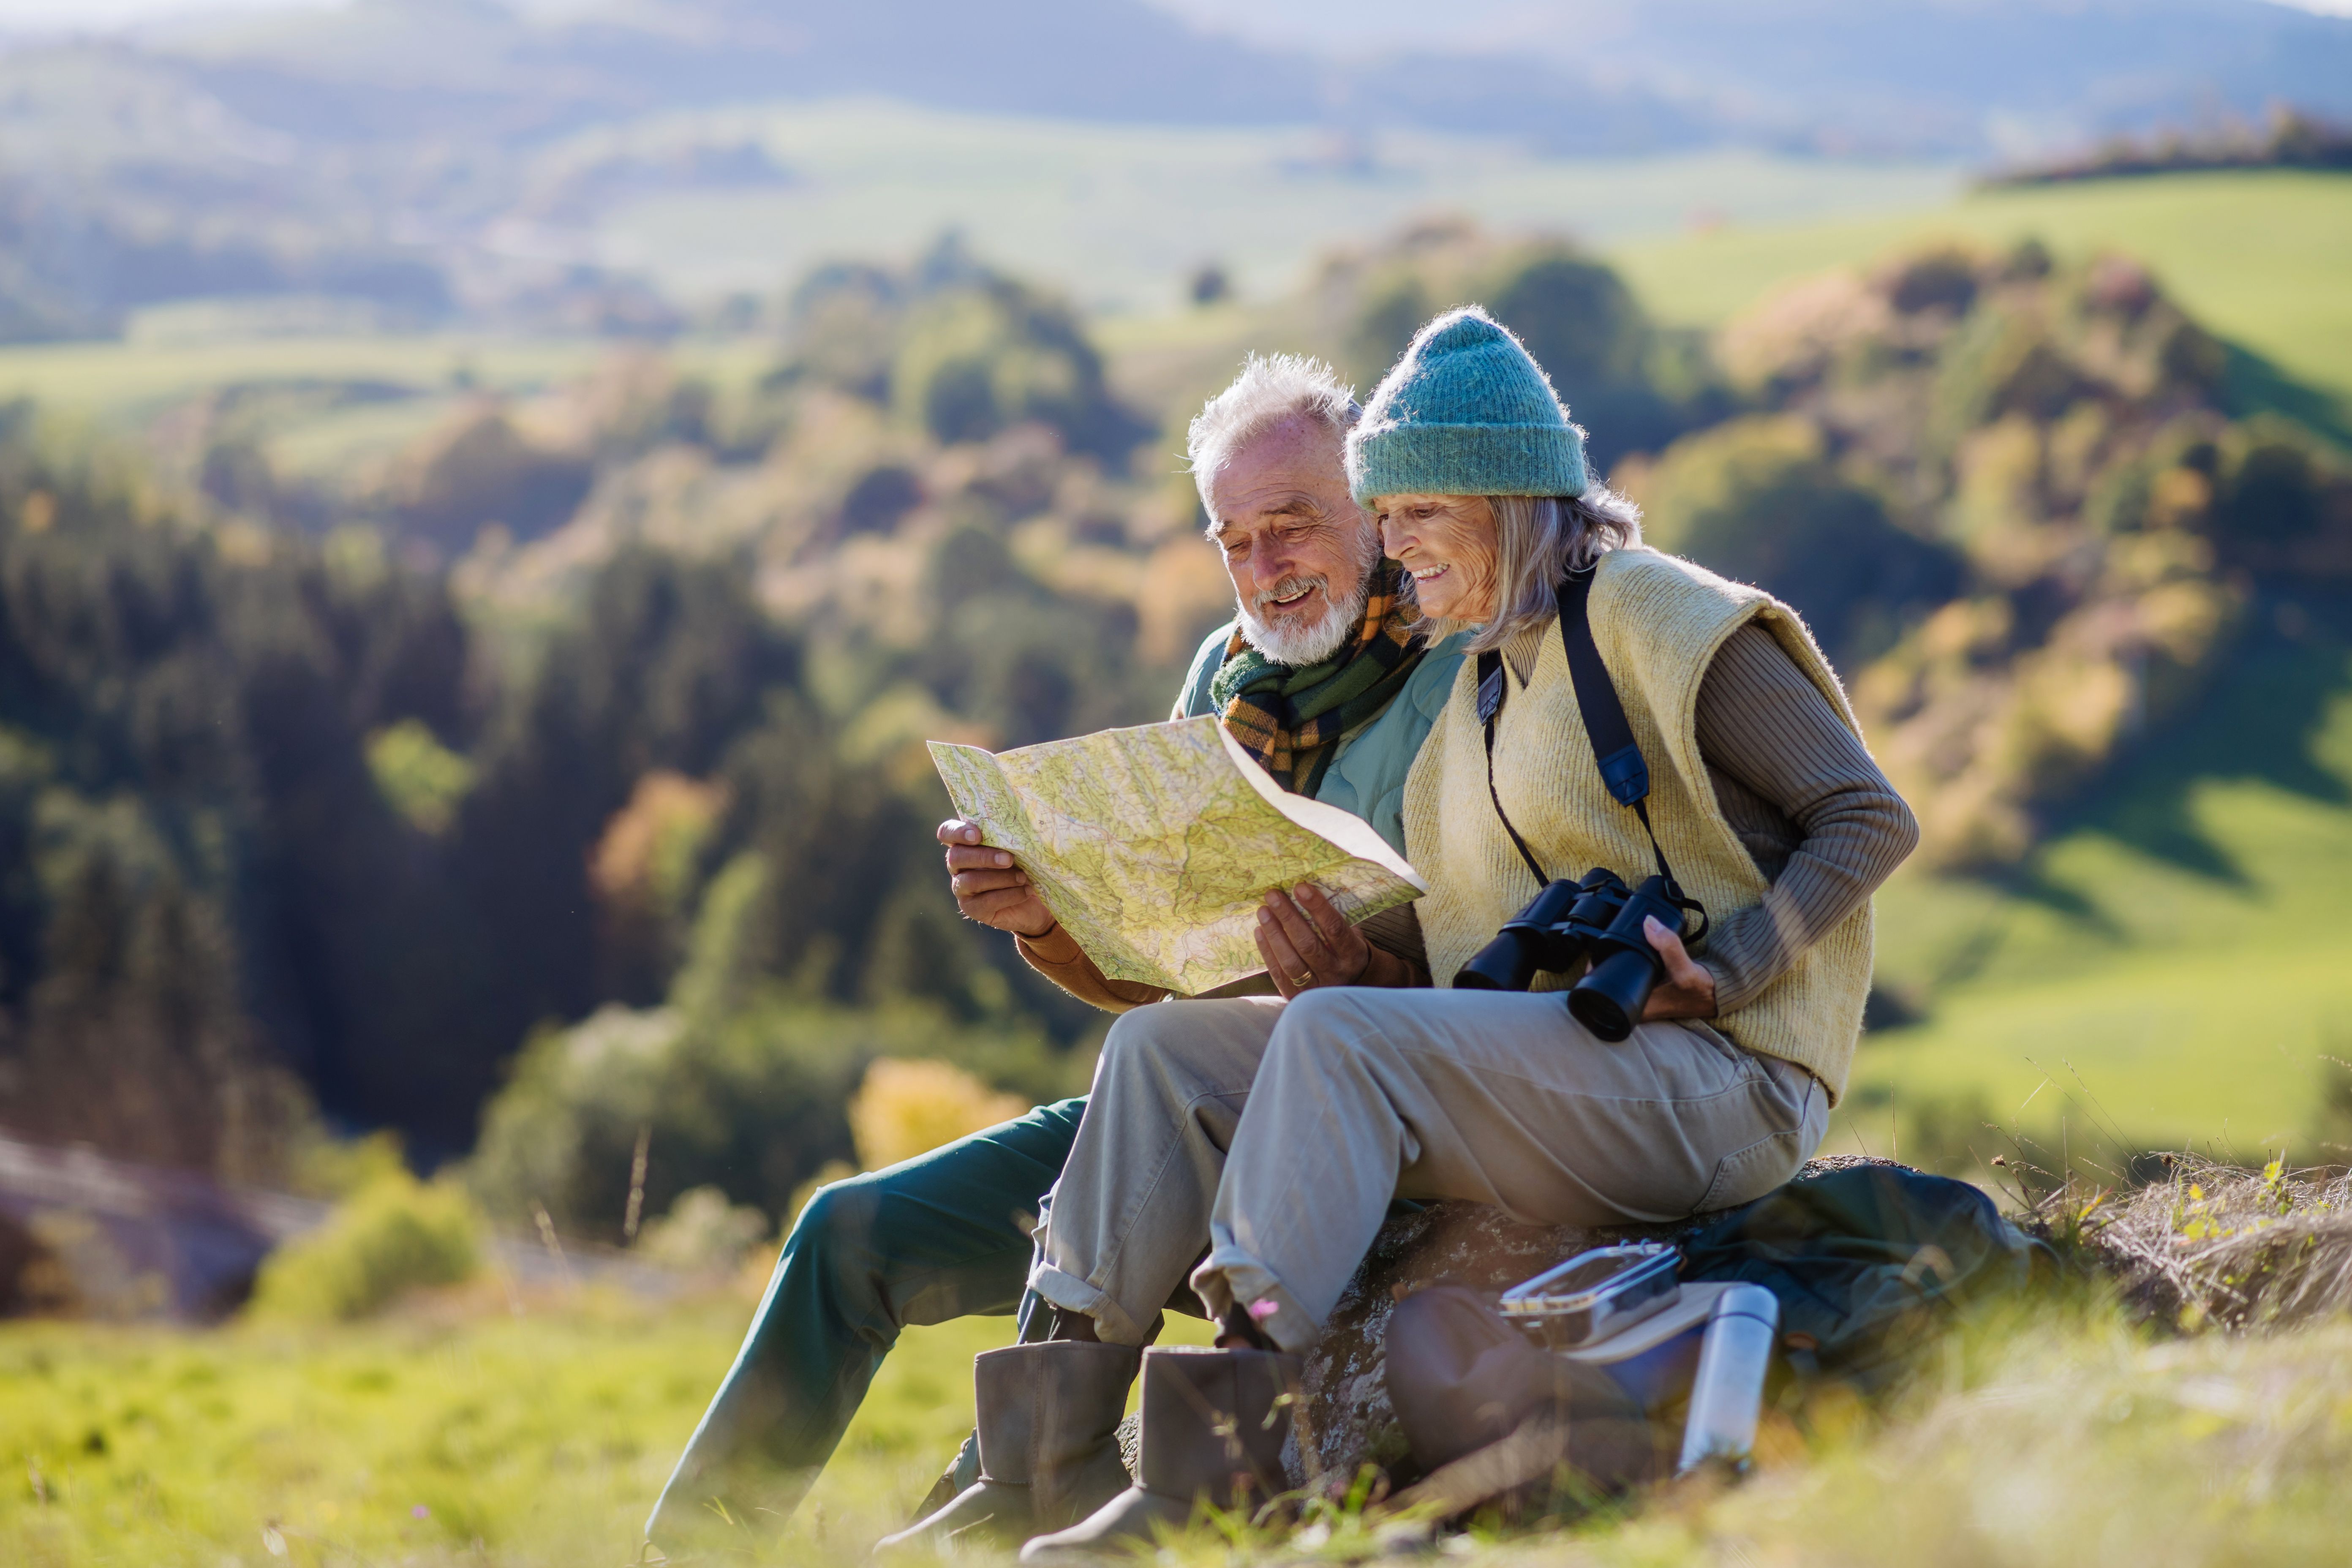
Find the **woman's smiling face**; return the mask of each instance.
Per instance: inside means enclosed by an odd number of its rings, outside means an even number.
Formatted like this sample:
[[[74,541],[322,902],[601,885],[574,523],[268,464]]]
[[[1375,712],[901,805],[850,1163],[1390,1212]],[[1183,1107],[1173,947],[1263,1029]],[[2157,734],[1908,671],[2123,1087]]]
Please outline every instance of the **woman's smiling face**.
[[[1482,625],[1496,614],[1497,534],[1492,508],[1486,497],[1402,494],[1379,498],[1372,503],[1378,515],[1385,554],[1402,563],[1412,575],[1415,598],[1423,614],[1435,619]]]

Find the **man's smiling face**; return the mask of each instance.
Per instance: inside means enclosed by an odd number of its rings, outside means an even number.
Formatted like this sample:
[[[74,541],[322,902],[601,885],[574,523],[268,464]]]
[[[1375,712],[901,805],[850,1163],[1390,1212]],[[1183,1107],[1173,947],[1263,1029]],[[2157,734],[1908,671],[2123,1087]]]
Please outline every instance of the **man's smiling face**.
[[[1301,416],[1280,422],[1236,448],[1213,479],[1211,540],[1222,549],[1234,588],[1244,632],[1252,645],[1275,661],[1297,667],[1318,663],[1342,647],[1360,620],[1372,568],[1380,557],[1378,531],[1349,495],[1343,463],[1344,434]]]

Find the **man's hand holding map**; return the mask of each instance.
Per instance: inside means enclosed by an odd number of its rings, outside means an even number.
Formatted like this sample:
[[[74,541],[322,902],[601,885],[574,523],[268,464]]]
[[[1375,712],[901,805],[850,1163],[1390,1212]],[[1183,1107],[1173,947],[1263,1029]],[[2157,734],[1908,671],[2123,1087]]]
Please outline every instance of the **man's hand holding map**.
[[[1313,881],[1351,922],[1420,896],[1426,885],[1367,823],[1336,807],[1282,790],[1225,732],[1218,719],[1207,717],[1117,730],[996,753],[968,746],[930,742],[930,753],[960,815],[982,827],[986,844],[1011,851],[1056,919],[1107,976],[1194,996],[1261,970],[1254,932],[1259,902],[1268,890]]]

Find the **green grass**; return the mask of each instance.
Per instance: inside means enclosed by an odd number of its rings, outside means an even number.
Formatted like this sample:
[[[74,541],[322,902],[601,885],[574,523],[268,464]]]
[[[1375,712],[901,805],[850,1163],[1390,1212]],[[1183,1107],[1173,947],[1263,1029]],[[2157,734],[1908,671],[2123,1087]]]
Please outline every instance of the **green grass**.
[[[2025,1126],[2053,1139],[2064,1116],[2073,1148],[2210,1146],[2248,1158],[2285,1146],[2315,1156],[2323,1057],[2352,1058],[2352,653],[2326,633],[2297,641],[2262,633],[2196,716],[2164,736],[2015,874],[1996,883],[1899,877],[1880,898],[1881,982],[1930,1004],[1923,1025],[1866,1036],[1832,1146],[1888,1152],[1890,1127],[1937,1108]],[[1981,1130],[1969,1133],[1986,1157],[2002,1146]]]
[[[298,1331],[243,1327],[211,1332],[13,1323],[0,1331],[0,1557],[16,1564],[223,1564],[270,1561],[265,1531],[274,1531],[294,1563],[405,1562],[568,1565],[628,1562],[644,1516],[735,1348],[749,1306],[732,1297],[656,1308],[616,1300],[532,1308],[520,1317],[493,1308],[448,1321],[412,1315],[357,1327]],[[969,1355],[1006,1338],[1003,1320],[973,1320],[910,1334],[908,1352],[889,1361],[823,1499],[834,1515],[889,1517],[926,1486],[970,1424]]]
[[[519,1318],[493,1300],[409,1310],[380,1322],[304,1331],[191,1331],[17,1322],[0,1326],[0,1557],[26,1568],[616,1568],[637,1560],[637,1525],[732,1348],[749,1306],[732,1296],[658,1306],[604,1300],[534,1304]],[[1453,1549],[1497,1563],[1819,1563],[2147,1565],[2327,1561],[2352,1517],[2342,1475],[2352,1456],[2352,1331],[2340,1322],[2271,1337],[2153,1342],[2102,1308],[2047,1302],[1983,1321],[1927,1357],[1920,1382],[1883,1412],[1816,1390],[1767,1415],[1754,1480],[1726,1493],[1708,1482],[1669,1488],[1556,1533],[1476,1531]],[[970,1356],[1005,1339],[1003,1319],[909,1331],[818,1487],[788,1526],[752,1521],[730,1547],[677,1552],[677,1563],[850,1564],[905,1517],[970,1422]],[[1277,1554],[1270,1531],[1239,1553],[1204,1531],[1162,1555],[1176,1565],[1263,1560]],[[1369,1540],[1345,1522],[1318,1557],[1368,1555]]]
[[[2109,1568],[2338,1561],[2352,1500],[2341,1479],[2352,1457],[2352,1330],[2342,1324],[2267,1339],[2153,1342],[2101,1313],[2053,1310],[1998,1317],[1943,1346],[1891,1420],[1844,1419],[1832,1401],[1806,1412],[1810,1443],[1788,1447],[1748,1486],[1717,1498],[1697,1488],[1585,1544],[1596,1563],[1903,1564],[1906,1568]],[[1556,1544],[1498,1552],[1497,1563],[1563,1562]]]
[[[587,340],[519,340],[453,334],[354,337],[275,337],[197,342],[97,342],[0,347],[0,397],[34,397],[46,405],[77,412],[135,416],[212,388],[251,383],[379,381],[418,392],[453,392],[468,382],[487,388],[526,391],[578,374],[593,364],[603,346]]]
[[[2230,172],[1973,193],[1958,201],[1823,221],[1755,225],[1734,222],[1710,232],[1664,237],[1615,245],[1610,248],[1650,308],[1669,320],[1700,325],[1718,324],[1788,281],[1843,265],[1864,264],[1897,247],[1936,235],[1996,244],[2034,235],[2064,254],[2114,247],[2145,259],[2193,315],[2212,330],[2264,357],[2291,377],[2326,390],[2352,407],[2352,175],[2294,172]]]
[[[201,342],[155,339],[0,345],[0,403],[25,397],[57,414],[119,430],[135,429],[173,407],[218,389],[250,389],[269,395],[270,410],[251,423],[281,474],[312,479],[347,474],[352,465],[390,456],[433,428],[479,392],[527,398],[591,374],[607,356],[633,352],[629,345],[591,338],[530,338],[453,332],[417,334],[226,337]],[[688,337],[665,350],[683,370],[730,385],[746,383],[773,362],[775,344],[769,339]],[[358,384],[372,390],[362,401],[341,401],[334,389]]]
[[[107,1563],[203,1568],[271,1563],[270,1532],[294,1564],[457,1563],[556,1568],[629,1563],[646,1514],[739,1343],[752,1299],[733,1293],[657,1305],[599,1296],[532,1300],[516,1311],[493,1287],[357,1325],[298,1329],[242,1324],[214,1331],[20,1321],[0,1327],[0,1562],[32,1568]],[[764,1542],[762,1563],[857,1562],[873,1539],[898,1527],[954,1452],[972,1422],[971,1357],[1011,1340],[1011,1320],[991,1317],[907,1331],[809,1502],[781,1539]],[[1171,1341],[1202,1342],[1201,1325],[1179,1319]]]

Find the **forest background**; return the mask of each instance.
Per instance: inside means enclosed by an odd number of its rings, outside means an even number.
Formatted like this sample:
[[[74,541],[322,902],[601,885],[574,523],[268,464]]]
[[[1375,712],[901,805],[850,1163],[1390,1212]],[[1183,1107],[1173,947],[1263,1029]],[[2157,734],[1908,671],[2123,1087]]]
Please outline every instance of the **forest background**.
[[[1881,900],[1879,986],[1835,1144],[1994,1182],[1997,1150],[2099,1148],[2116,1173],[2158,1148],[2320,1160],[2352,1143],[2352,175],[2328,117],[2352,113],[2352,23],[2242,0],[2131,7],[1824,8],[1851,49],[1783,58],[1708,0],[1622,14],[1592,49],[1505,5],[1464,7],[1454,38],[1375,5],[1335,45],[1306,7],[1012,6],[982,26],[909,1],[848,18],[705,4],[604,9],[373,1],[11,44],[0,53],[0,1122],[15,1134],[255,1186],[345,1196],[405,1162],[508,1232],[594,1250],[651,1236],[685,1265],[757,1251],[819,1176],[911,1150],[1004,1107],[1083,1091],[1103,1024],[954,914],[929,833],[946,808],[921,742],[1010,746],[1162,716],[1188,655],[1232,605],[1180,458],[1183,421],[1253,348],[1323,353],[1367,388],[1427,315],[1475,299],[1525,336],[1659,544],[1786,596],[1816,627],[1928,837]],[[64,1229],[0,1224],[0,1297],[12,1310],[121,1314]],[[1977,181],[2081,165],[2105,141],[2114,178]]]

